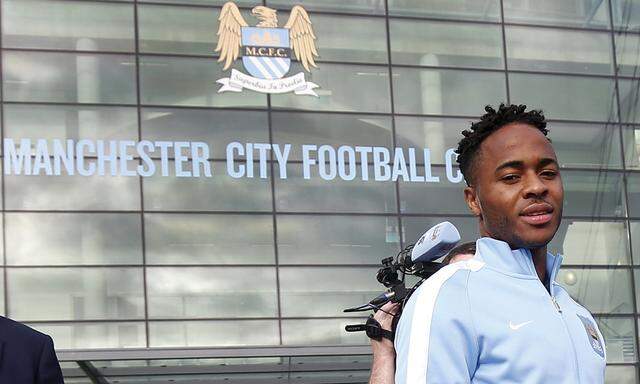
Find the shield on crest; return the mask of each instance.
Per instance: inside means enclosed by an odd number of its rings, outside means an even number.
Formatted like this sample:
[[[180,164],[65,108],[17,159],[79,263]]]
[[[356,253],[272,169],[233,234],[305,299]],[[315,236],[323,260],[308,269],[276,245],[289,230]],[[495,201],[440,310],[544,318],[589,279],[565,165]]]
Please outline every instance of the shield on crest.
[[[245,68],[252,76],[263,79],[280,79],[289,71],[291,62],[291,53],[289,35],[289,30],[284,28],[246,27],[241,27],[241,33],[243,54],[242,59]]]

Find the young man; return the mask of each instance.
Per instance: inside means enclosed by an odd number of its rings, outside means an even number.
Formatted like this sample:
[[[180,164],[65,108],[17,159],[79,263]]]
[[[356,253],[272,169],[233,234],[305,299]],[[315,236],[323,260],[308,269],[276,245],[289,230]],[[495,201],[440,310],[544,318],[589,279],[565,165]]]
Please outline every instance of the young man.
[[[385,338],[378,340],[371,340],[373,359],[369,384],[394,384],[395,366],[395,350],[392,342]],[[442,261],[442,264],[446,265],[460,261],[468,260],[474,256],[475,252],[475,243],[464,243],[453,248]],[[387,330],[391,330],[394,316],[399,311],[399,304],[389,302],[383,306],[381,311],[377,311],[374,315],[374,319],[378,321],[383,329]]]
[[[527,111],[524,105],[500,106],[498,111],[488,106],[484,116],[466,132],[458,147],[458,162],[467,184],[464,194],[468,206],[478,218],[481,238],[476,243],[477,250],[474,258],[446,266],[424,283],[411,297],[398,324],[395,343],[397,357],[395,383],[416,383],[603,383],[606,357],[603,338],[591,314],[575,302],[554,280],[563,258],[546,253],[546,246],[557,231],[562,216],[563,188],[555,152],[546,136],[547,132],[544,116],[538,111]]]

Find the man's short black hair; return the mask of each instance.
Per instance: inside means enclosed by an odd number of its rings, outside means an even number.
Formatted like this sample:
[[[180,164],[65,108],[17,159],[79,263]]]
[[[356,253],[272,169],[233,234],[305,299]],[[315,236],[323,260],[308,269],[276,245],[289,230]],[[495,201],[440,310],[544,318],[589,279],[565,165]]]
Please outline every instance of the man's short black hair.
[[[532,110],[525,112],[527,105],[509,105],[501,104],[497,111],[492,107],[488,105],[485,108],[486,113],[482,116],[478,122],[472,123],[470,130],[466,130],[462,131],[463,137],[458,144],[457,152],[458,156],[457,161],[467,185],[471,185],[473,181],[474,165],[481,144],[487,137],[500,128],[511,123],[522,123],[530,125],[538,129],[546,136],[548,132],[546,120],[541,110]]]
[[[450,263],[452,258],[459,255],[466,254],[475,254],[476,250],[476,242],[466,242],[455,247],[449,251],[449,252],[443,260],[442,263],[446,265]]]

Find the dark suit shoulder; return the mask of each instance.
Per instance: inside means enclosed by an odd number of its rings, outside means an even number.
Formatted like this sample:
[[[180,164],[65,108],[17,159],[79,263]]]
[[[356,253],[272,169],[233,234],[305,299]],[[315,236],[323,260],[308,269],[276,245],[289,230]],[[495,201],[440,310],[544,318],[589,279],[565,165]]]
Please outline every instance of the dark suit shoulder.
[[[41,345],[43,343],[50,337],[23,324],[7,318],[0,316],[0,340],[5,341],[18,341],[22,343],[32,343]]]

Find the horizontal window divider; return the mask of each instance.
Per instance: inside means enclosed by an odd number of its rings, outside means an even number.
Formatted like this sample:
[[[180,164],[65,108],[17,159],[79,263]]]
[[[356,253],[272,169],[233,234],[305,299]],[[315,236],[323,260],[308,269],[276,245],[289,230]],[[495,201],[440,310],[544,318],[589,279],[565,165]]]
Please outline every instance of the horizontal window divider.
[[[112,55],[128,55],[133,57],[135,56],[135,52],[132,47],[132,51],[112,51],[90,50],[74,50],[64,49],[44,48],[22,47],[9,47],[3,46],[1,51],[10,52],[28,52],[51,53],[59,53],[82,54]]]
[[[574,77],[604,78],[614,80],[616,76],[613,73],[609,74],[602,74],[582,73],[560,72],[539,71],[531,70],[521,70],[509,69],[508,74],[521,74],[544,75],[549,75],[553,77],[561,76]]]
[[[638,73],[638,75],[634,77],[635,76],[624,75],[617,74],[618,79],[627,80],[636,81],[640,82],[640,73]]]
[[[22,101],[4,100],[1,102],[5,105],[30,106],[61,106],[84,107],[106,107],[111,108],[116,107],[125,108],[136,109],[137,107],[135,103],[131,104],[113,103],[105,104],[107,103],[89,103],[67,102],[36,101]]]
[[[617,27],[614,27],[614,31],[613,31],[616,36],[625,35],[640,35],[640,29],[625,29]]]
[[[595,312],[591,314],[595,317],[604,318],[625,318],[632,319],[636,316],[632,313],[617,313]]]
[[[464,71],[483,72],[504,73],[506,69],[502,68],[494,68],[472,67],[444,66],[423,65],[415,64],[396,64],[392,64],[392,69],[397,68],[419,69],[440,70]]]
[[[574,31],[587,32],[598,32],[611,33],[611,29],[607,26],[603,27],[595,27],[589,28],[576,26],[564,25],[540,24],[535,23],[519,22],[504,22],[505,27],[527,27],[549,29],[554,29]]]
[[[47,268],[57,269],[74,268],[86,268],[90,269],[103,268],[109,268],[113,269],[120,268],[143,268],[142,259],[139,264],[95,264],[77,265],[71,264],[49,265],[20,265],[8,264],[4,266],[4,268],[11,269],[24,269]]]
[[[601,270],[629,270],[633,268],[632,264],[619,265],[595,264],[562,264],[561,269],[568,269]]]
[[[69,324],[84,323],[88,324],[103,323],[114,323],[131,322],[135,322],[144,324],[147,320],[143,318],[123,319],[94,319],[72,320],[25,320],[18,318],[12,318],[13,320],[21,322],[27,324],[53,324],[60,325]]]

